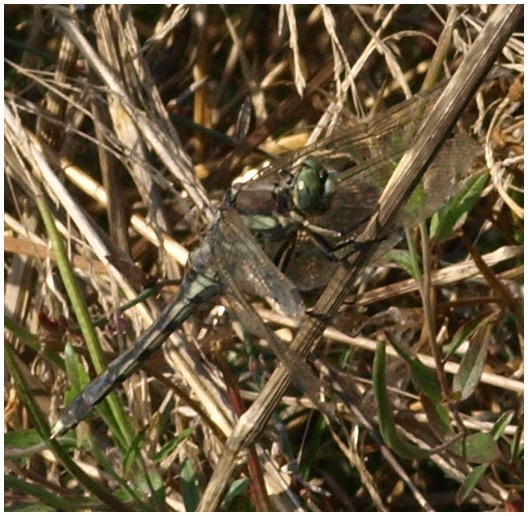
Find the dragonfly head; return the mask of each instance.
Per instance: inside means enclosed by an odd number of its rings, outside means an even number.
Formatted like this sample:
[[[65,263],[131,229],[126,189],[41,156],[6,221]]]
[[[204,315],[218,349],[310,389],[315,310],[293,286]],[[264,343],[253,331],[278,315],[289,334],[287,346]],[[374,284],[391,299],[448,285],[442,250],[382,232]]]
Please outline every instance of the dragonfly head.
[[[296,178],[292,194],[295,207],[302,212],[319,211],[327,210],[329,202],[334,190],[334,182],[333,175],[326,170],[319,162],[312,158],[308,158],[303,161],[300,170]]]

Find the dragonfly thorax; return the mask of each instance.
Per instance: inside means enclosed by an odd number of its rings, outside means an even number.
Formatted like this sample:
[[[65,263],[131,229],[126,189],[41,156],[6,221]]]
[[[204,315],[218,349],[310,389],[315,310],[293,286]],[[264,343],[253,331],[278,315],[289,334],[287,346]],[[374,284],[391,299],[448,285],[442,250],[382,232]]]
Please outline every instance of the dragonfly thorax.
[[[289,214],[294,208],[291,193],[292,185],[278,182],[268,183],[261,181],[251,181],[240,185],[233,187],[224,199],[224,205],[234,209],[241,215],[246,225],[254,235],[262,235],[273,240],[282,239],[297,228],[297,222],[290,219]]]

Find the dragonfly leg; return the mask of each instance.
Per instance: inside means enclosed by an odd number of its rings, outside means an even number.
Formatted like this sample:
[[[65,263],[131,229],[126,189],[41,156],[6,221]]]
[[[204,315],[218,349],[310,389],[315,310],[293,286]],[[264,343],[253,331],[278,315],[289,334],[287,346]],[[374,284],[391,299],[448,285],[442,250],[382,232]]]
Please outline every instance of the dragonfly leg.
[[[279,249],[274,255],[273,262],[276,267],[283,272],[287,269],[295,249],[297,241],[297,231],[292,234],[292,239],[288,239],[283,242]]]
[[[308,308],[305,312],[308,316],[313,317],[313,318],[323,322],[326,326],[327,325],[332,321],[332,318],[325,314],[318,312],[315,311],[313,307],[312,308]]]
[[[332,251],[334,254],[334,259],[338,261],[345,259],[349,256],[354,252],[360,250],[365,246],[372,245],[370,244],[380,242],[386,238],[382,237],[379,238],[361,242],[356,241],[354,237],[350,237],[350,238],[343,240],[333,247]],[[335,253],[344,249],[346,249],[346,252],[336,257]]]
[[[334,262],[339,262],[346,258],[353,252],[359,249],[365,244],[369,244],[372,242],[358,242],[354,239],[356,234],[355,230],[350,236],[342,239],[336,243],[330,243],[321,235],[312,233],[308,233],[310,237],[323,253],[328,260]],[[346,253],[342,253],[343,249],[346,249]]]
[[[368,219],[357,222],[355,227],[350,230],[335,243],[331,243],[320,234],[316,233],[309,233],[311,238],[324,254],[326,258],[330,261],[336,262],[344,260],[354,252],[361,249],[364,246],[375,242],[379,242],[381,239],[370,240],[365,242],[359,242],[355,239],[358,233],[358,229],[366,223]]]

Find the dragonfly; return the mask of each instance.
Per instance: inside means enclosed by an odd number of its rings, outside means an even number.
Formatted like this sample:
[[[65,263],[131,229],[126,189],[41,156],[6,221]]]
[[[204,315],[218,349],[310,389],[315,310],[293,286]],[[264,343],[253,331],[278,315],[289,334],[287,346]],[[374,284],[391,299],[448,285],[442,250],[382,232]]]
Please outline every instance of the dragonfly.
[[[201,245],[190,254],[187,273],[182,284],[179,295],[165,309],[157,320],[134,345],[131,349],[113,360],[105,371],[88,384],[64,411],[52,430],[51,437],[57,437],[73,427],[90,414],[96,404],[103,400],[116,385],[124,381],[138,368],[140,364],[160,347],[172,332],[176,329],[196,310],[197,306],[222,292],[226,294],[231,306],[246,329],[266,339],[273,351],[286,367],[294,379],[313,402],[327,414],[333,415],[333,408],[320,400],[322,383],[296,353],[281,343],[262,321],[252,307],[245,301],[242,291],[250,295],[257,295],[265,299],[282,314],[299,321],[304,309],[303,302],[296,287],[278,270],[254,240],[237,212],[227,206],[219,210],[213,223]]]
[[[280,252],[282,242],[296,239],[292,254],[284,269],[285,273],[302,292],[325,286],[340,261],[346,257],[354,247],[354,237],[361,233],[366,223],[374,213],[380,196],[398,162],[410,145],[421,124],[443,90],[443,85],[401,103],[366,122],[339,130],[333,134],[270,164],[250,181],[231,192],[231,205],[241,214],[252,233],[269,250],[270,256]],[[472,165],[482,148],[469,136],[459,135],[446,141],[401,212],[396,226],[412,226],[432,215],[463,183],[474,172]]]
[[[410,144],[421,123],[443,89],[437,88],[406,101],[366,122],[336,132],[299,151],[276,160],[261,170],[253,180],[235,186],[227,192],[215,219],[198,248],[191,253],[186,275],[179,294],[131,349],[110,363],[107,369],[86,386],[64,411],[52,431],[52,437],[62,434],[88,416],[96,404],[137,369],[142,361],[153,353],[201,304],[222,292],[226,292],[236,315],[248,330],[266,339],[277,356],[314,402],[320,404],[321,383],[303,360],[285,345],[280,343],[245,300],[242,292],[265,299],[283,314],[299,320],[305,308],[298,290],[309,290],[326,283],[329,278],[320,270],[331,271],[332,267],[321,267],[321,263],[336,263],[343,259],[354,245],[353,239],[374,212],[380,195],[398,161]],[[472,140],[459,138],[446,142],[403,211],[400,223],[415,223],[432,214],[454,190],[456,183],[467,171],[479,147]],[[297,241],[284,273],[268,258],[293,239]]]

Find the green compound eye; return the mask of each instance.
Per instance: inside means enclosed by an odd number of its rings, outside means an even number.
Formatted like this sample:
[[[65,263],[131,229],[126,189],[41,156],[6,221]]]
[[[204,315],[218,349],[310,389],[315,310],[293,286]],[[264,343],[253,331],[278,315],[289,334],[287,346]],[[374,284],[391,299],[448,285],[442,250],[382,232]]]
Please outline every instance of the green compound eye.
[[[321,165],[311,158],[307,158],[303,163],[296,180],[293,190],[293,201],[296,207],[301,211],[309,211],[317,208],[324,193],[324,185],[321,176]]]
[[[293,192],[293,201],[296,208],[302,212],[325,209],[334,190],[334,182],[331,177],[315,159],[311,158],[307,158],[303,163],[294,185]]]

